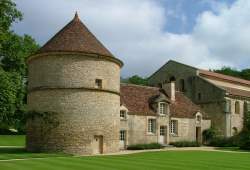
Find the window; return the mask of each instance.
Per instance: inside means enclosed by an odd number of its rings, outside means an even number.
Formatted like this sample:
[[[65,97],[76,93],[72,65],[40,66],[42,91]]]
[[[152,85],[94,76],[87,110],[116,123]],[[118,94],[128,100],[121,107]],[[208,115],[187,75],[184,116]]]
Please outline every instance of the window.
[[[101,89],[102,87],[102,80],[100,79],[96,79],[95,82],[95,87]]]
[[[240,114],[240,105],[239,101],[236,101],[235,104],[235,114]]]
[[[197,115],[196,117],[196,121],[197,123],[201,123],[201,119],[202,119],[200,115]]]
[[[156,131],[156,120],[154,119],[148,119],[148,133],[155,133]]]
[[[126,111],[125,110],[121,110],[120,113],[120,119],[126,119]]]
[[[125,139],[126,131],[124,130],[120,130],[120,141],[125,141]]]
[[[165,136],[165,128],[166,130],[165,126],[160,126],[160,136]]]
[[[166,103],[159,103],[159,114],[162,115],[166,115],[167,113],[167,107]]]
[[[225,108],[225,112],[228,113],[232,112],[231,111],[231,100],[226,100]]]
[[[169,80],[170,82],[175,81],[176,81],[176,78],[173,76],[171,76]]]
[[[200,92],[199,94],[198,92],[198,100],[201,100],[201,96],[202,97]]]
[[[170,133],[173,135],[177,135],[178,133],[178,121],[176,120],[171,120],[170,127]]]
[[[181,93],[182,92],[186,91],[185,90],[185,83],[184,79],[180,79],[179,85]]]

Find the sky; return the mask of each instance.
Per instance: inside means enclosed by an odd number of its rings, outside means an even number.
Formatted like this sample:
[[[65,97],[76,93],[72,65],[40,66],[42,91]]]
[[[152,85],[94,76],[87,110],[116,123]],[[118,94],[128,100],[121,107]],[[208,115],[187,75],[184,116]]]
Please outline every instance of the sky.
[[[152,74],[170,59],[203,69],[217,69],[225,66],[229,66],[238,69],[250,68],[250,0],[70,0],[44,0],[40,1],[32,0],[15,0],[17,7],[23,14],[24,19],[20,22],[15,23],[12,27],[14,31],[21,35],[26,34],[31,35],[41,46],[47,41],[73,18],[76,10],[82,21],[91,31],[115,56],[123,61],[124,65],[121,71],[121,77],[127,77],[132,75],[149,76]]]

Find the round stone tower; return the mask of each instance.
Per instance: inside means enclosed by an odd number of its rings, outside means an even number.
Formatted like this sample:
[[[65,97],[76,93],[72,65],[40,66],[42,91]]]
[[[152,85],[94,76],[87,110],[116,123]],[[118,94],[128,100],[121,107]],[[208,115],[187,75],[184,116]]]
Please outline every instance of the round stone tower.
[[[27,123],[27,131],[26,148],[30,151],[63,152],[73,154],[92,154],[116,152],[119,150],[119,129],[120,121],[119,117],[120,97],[119,93],[120,89],[120,69],[122,66],[122,62],[113,56],[95,37],[80,20],[76,14],[73,20],[69,23],[53,37],[34,55],[28,59],[28,76],[29,80],[28,89],[28,107],[31,112],[30,118]]]

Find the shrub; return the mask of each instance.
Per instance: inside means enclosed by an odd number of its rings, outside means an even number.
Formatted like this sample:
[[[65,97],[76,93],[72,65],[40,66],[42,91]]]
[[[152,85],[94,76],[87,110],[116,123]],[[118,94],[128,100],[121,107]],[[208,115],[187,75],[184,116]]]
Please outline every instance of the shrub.
[[[176,142],[173,142],[169,144],[172,145],[176,147],[200,147],[200,144],[198,142],[194,141],[180,141]]]
[[[139,144],[131,145],[126,148],[129,150],[138,150],[153,149],[160,149],[164,147],[160,144],[158,143],[151,143],[149,144]]]
[[[216,137],[211,140],[208,145],[210,146],[219,147],[237,147],[239,144],[239,136],[237,136],[239,135],[228,138],[220,137]]]
[[[246,150],[250,150],[250,132],[248,131],[244,132],[242,132],[240,136],[240,140],[239,145],[240,149]]]
[[[203,136],[203,138],[204,144],[208,144],[214,137],[215,139],[216,134],[216,130],[212,128],[204,130],[202,134]]]

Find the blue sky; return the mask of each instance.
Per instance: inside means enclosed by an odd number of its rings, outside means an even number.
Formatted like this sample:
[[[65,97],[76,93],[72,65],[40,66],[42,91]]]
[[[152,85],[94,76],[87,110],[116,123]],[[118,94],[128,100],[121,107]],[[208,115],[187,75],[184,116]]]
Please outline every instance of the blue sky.
[[[207,69],[212,68],[219,68],[223,66],[230,66],[239,69],[250,67],[250,49],[248,44],[250,44],[250,0],[101,0],[76,0],[72,1],[64,0],[45,0],[41,1],[21,0],[15,0],[17,7],[24,13],[24,20],[13,25],[13,29],[20,34],[28,34],[33,37],[42,45],[73,18],[75,11],[78,11],[80,18],[85,24],[111,52],[125,63],[121,73],[125,77],[136,74],[146,76],[150,75],[170,59],[194,66]]]
[[[216,12],[216,4],[219,3],[224,3],[228,5],[231,5],[236,0],[214,0],[216,1],[210,0],[162,0],[161,2],[164,7],[170,14],[167,15],[168,21],[165,27],[165,29],[171,32],[176,33],[190,33],[192,30],[195,24],[198,15],[205,11],[212,11]],[[174,14],[171,13],[172,10]]]

